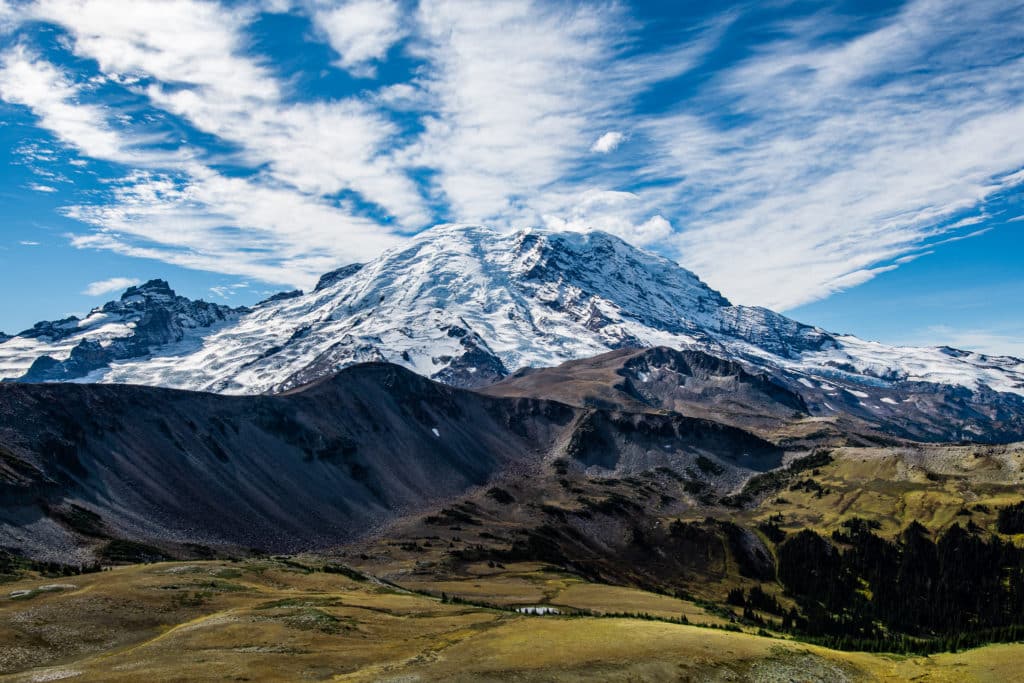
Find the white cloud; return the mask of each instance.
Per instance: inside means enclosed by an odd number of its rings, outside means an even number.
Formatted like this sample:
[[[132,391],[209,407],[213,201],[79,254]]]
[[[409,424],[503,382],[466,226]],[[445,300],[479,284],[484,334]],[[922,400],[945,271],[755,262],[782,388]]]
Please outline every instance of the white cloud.
[[[79,90],[64,73],[51,64],[33,55],[23,45],[17,45],[0,55],[0,98],[12,103],[31,108],[40,119],[40,125],[51,131],[63,142],[79,150],[85,155],[114,161],[141,163],[149,156],[138,150],[136,143],[123,137],[111,127],[103,110],[95,105],[82,104],[79,100]]]
[[[584,189],[565,179],[587,159],[593,140],[629,111],[631,97],[656,81],[687,71],[708,46],[702,39],[692,45],[649,57],[618,59],[630,44],[629,21],[622,6],[515,1],[447,3],[437,0],[420,2],[414,53],[428,62],[418,83],[433,103],[432,114],[425,119],[425,132],[409,151],[409,163],[436,171],[436,188],[459,220],[503,225],[536,222],[542,214],[559,215],[570,208],[556,205],[558,198]]]
[[[340,55],[338,65],[360,76],[373,77],[376,71],[371,63],[384,57],[391,46],[403,38],[405,33],[401,23],[401,9],[395,0],[352,0],[336,6],[326,4],[315,11],[313,20],[326,34],[331,45]]]
[[[429,71],[420,83],[436,102],[435,116],[425,119],[426,132],[413,151],[414,163],[438,170],[438,187],[460,220],[472,222],[507,221],[518,213],[517,201],[529,201],[542,188],[562,178],[573,158],[588,148],[590,109],[596,105],[588,87],[598,78],[600,65],[611,55],[610,40],[598,11],[584,6],[575,13],[556,6],[509,1],[452,3],[426,0],[420,4],[418,54],[429,61]]]
[[[93,282],[87,285],[82,294],[89,296],[100,296],[115,292],[120,292],[131,286],[137,285],[141,282],[136,279],[121,277],[114,277],[109,279]]]
[[[690,101],[686,111],[649,119],[638,125],[650,139],[651,162],[642,173],[647,177],[676,181],[639,194],[687,228],[674,241],[680,260],[737,302],[787,308],[821,298],[892,269],[893,260],[925,248],[971,222],[956,220],[1012,181],[1006,173],[1024,166],[1024,138],[1017,134],[1024,123],[1024,108],[1018,86],[1024,76],[1024,62],[1012,46],[1024,38],[1024,11],[993,2],[963,3],[917,0],[876,31],[831,47],[823,47],[819,35],[798,34],[762,48],[746,61],[713,77],[698,104]],[[717,126],[712,115],[701,115],[700,105],[742,115],[742,119]],[[1004,28],[993,37],[990,28],[997,24]]]
[[[8,0],[0,0],[0,35],[10,32],[17,24],[19,20],[18,13]]]
[[[197,0],[136,0],[132,2],[117,0],[38,0],[29,11],[31,17],[62,25],[72,34],[74,52],[98,60],[101,71],[106,74],[149,75],[165,83],[179,83],[225,98],[240,99],[257,103],[279,96],[279,86],[266,69],[253,60],[238,55],[243,46],[242,31],[252,17],[252,11],[245,6],[233,9],[220,3]]]
[[[222,11],[210,3],[176,0],[151,7],[145,2],[123,4],[100,0],[47,0],[33,6],[33,17],[65,24],[73,36],[75,53],[97,60],[108,75],[131,73],[150,79],[146,92],[156,104],[191,120],[199,128],[240,145],[254,165],[269,164],[265,173],[248,179],[222,177],[207,165],[193,160],[197,150],[146,147],[162,140],[139,136],[109,124],[106,111],[81,101],[81,87],[56,67],[18,47],[6,53],[0,74],[0,98],[30,107],[40,119],[39,124],[84,155],[146,169],[116,184],[112,202],[68,207],[68,215],[98,227],[98,234],[74,236],[75,246],[110,249],[190,266],[297,286],[308,285],[321,272],[354,259],[365,259],[398,242],[389,229],[354,215],[352,206],[321,198],[350,188],[413,222],[426,220],[415,185],[379,152],[395,129],[367,105],[356,100],[287,105],[281,99],[281,86],[254,60],[236,55],[248,15],[241,11]]]
[[[622,143],[625,138],[624,133],[617,131],[609,131],[599,137],[590,148],[592,152],[603,153],[608,153],[616,149]]]
[[[227,285],[218,285],[210,287],[209,291],[217,297],[225,300],[233,297],[237,290],[246,289],[249,287],[248,283],[244,282]]]
[[[269,13],[275,13],[284,14],[293,10],[296,3],[295,0],[258,0],[254,3],[262,11]]]
[[[47,185],[36,183],[32,183],[27,186],[29,190],[37,192],[46,193],[55,193],[58,191],[55,187]]]
[[[639,246],[658,244],[674,232],[669,221],[660,215],[650,216],[644,212],[648,209],[633,192],[589,190],[565,202],[572,206],[561,215],[544,215],[545,226],[549,229],[579,231],[600,230],[614,234]]]
[[[261,180],[224,177],[202,164],[187,161],[179,152],[137,152],[136,141],[109,127],[100,109],[79,103],[79,91],[56,67],[31,57],[19,47],[5,57],[6,68],[0,71],[0,96],[31,107],[40,118],[40,124],[86,155],[108,160],[158,163],[170,171],[137,171],[115,185],[112,202],[67,207],[67,215],[99,228],[97,234],[73,236],[72,244],[81,248],[100,248],[206,270],[253,277],[294,286],[308,286],[321,273],[347,261],[368,259],[398,240],[371,221],[353,216],[347,207]]]
[[[102,205],[79,205],[68,208],[69,216],[100,228],[96,234],[73,236],[72,244],[80,248],[110,249],[126,255],[158,259],[181,266],[253,278],[305,288],[315,283],[318,276],[342,263],[369,259],[400,241],[368,219],[359,218],[332,203],[241,178],[228,178],[197,164],[181,177],[149,173],[136,174],[115,189],[114,202]]]
[[[37,241],[27,240],[22,240],[18,242],[22,246],[38,246],[41,244]]]
[[[895,264],[903,265],[914,261],[921,257],[931,255],[935,253],[934,250],[928,250],[922,252],[914,253],[895,259]]]
[[[245,54],[246,30],[253,13],[246,5],[233,9],[200,0],[137,1],[126,4],[116,0],[41,0],[33,16],[63,25],[73,36],[72,50],[78,55],[96,60],[105,75],[130,74],[154,80],[143,91],[155,105],[189,120],[195,127],[240,147],[244,160],[254,166],[266,164],[273,178],[306,194],[327,195],[350,189],[394,214],[400,224],[418,228],[429,219],[415,185],[385,150],[398,131],[383,114],[357,98],[306,103],[287,102],[287,90],[259,60]]]

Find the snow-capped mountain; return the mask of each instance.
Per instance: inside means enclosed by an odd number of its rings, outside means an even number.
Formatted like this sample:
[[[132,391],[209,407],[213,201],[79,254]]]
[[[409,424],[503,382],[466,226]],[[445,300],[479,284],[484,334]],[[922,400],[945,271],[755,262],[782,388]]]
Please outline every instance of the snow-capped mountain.
[[[348,265],[324,276],[313,292],[281,294],[245,313],[189,301],[209,312],[180,334],[149,336],[137,343],[124,340],[129,324],[121,313],[135,301],[152,301],[133,290],[82,320],[45,323],[0,344],[0,375],[31,380],[63,379],[144,384],[237,394],[286,391],[360,361],[389,361],[450,384],[468,386],[488,384],[524,366],[551,366],[618,348],[663,346],[698,349],[747,364],[799,389],[814,413],[849,412],[885,422],[931,402],[960,402],[965,423],[950,433],[960,439],[986,431],[969,420],[993,420],[1009,404],[1014,415],[1024,416],[1024,361],[944,348],[891,347],[805,325],[763,308],[735,306],[677,263],[640,250],[606,233],[552,233],[534,230],[501,233],[479,226],[439,226],[365,264]],[[100,357],[88,364],[79,363],[73,350],[84,345]],[[153,349],[147,354],[121,352],[119,345]]]
[[[119,299],[94,309],[84,319],[73,316],[62,320],[41,322],[13,337],[0,336],[0,377],[20,379],[24,381],[59,381],[78,380],[97,372],[105,373],[112,363],[147,357],[155,353],[183,352],[194,347],[203,334],[212,331],[220,324],[235,320],[249,309],[236,309],[177,296],[165,280],[152,280],[142,285],[129,287]]]

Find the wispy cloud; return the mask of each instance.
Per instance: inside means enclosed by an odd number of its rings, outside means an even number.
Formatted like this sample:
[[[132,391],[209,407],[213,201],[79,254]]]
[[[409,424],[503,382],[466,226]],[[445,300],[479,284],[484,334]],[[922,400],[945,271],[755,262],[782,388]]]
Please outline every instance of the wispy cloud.
[[[649,207],[642,202],[637,194],[631,192],[588,190],[573,196],[565,197],[562,203],[570,207],[560,214],[547,214],[542,217],[546,227],[555,230],[586,231],[595,229],[611,233],[640,246],[645,246],[662,243],[674,233],[669,221],[659,214],[649,215]]]
[[[114,190],[114,201],[103,204],[86,204],[69,207],[69,216],[98,227],[97,233],[71,237],[77,247],[110,249],[131,256],[160,259],[177,265],[304,287],[316,282],[318,276],[339,262],[372,258],[383,248],[397,244],[397,240],[368,219],[357,218],[330,202],[241,178],[229,178],[197,164],[182,177],[163,174],[141,173],[130,176]]]
[[[633,99],[652,85],[678,76],[696,67],[714,45],[731,16],[692,29],[689,41],[651,53],[637,53],[633,24],[624,5],[548,3],[513,0],[453,3],[423,0],[416,16],[410,51],[425,63],[400,96],[426,112],[423,132],[403,150],[407,165],[431,170],[431,191],[448,207],[446,216],[456,220],[488,223],[499,228],[541,224],[556,230],[604,229],[643,246],[656,244],[673,233],[669,220],[637,194],[620,188],[631,180],[629,167],[587,168],[595,152],[610,152],[625,140],[625,134],[615,128],[633,113]]]
[[[602,229],[674,256],[736,301],[786,308],[827,296],[928,255],[934,246],[981,233],[977,218],[990,196],[1024,181],[1024,57],[1024,5],[999,1],[909,0],[897,11],[861,22],[823,10],[773,20],[751,36],[746,15],[764,10],[747,3],[674,26],[670,38],[651,44],[628,3],[408,0],[216,2],[211,0],[29,0],[14,7],[0,1],[0,25],[28,27],[0,53],[0,99],[32,110],[40,126],[83,158],[120,164],[124,171],[104,179],[104,191],[68,202],[65,213],[87,225],[71,243],[303,288],[340,262],[366,259],[426,226],[446,220],[489,222],[499,227],[539,224],[566,230]],[[258,47],[255,27],[264,10],[301,12],[310,23],[305,40],[319,42],[327,57],[317,78],[356,82],[342,94],[301,93],[298,81]],[[60,28],[56,57],[25,37],[33,28],[49,24]],[[56,163],[51,153],[33,159],[34,168]]]
[[[40,126],[50,131],[61,141],[79,150],[87,156],[134,164],[142,163],[149,155],[138,149],[137,141],[115,130],[101,107],[81,102],[79,98],[80,90],[72,80],[58,68],[33,54],[24,45],[17,45],[0,55],[0,97],[8,102],[28,107],[40,118]]]
[[[522,2],[472,2],[456,4],[427,0],[420,5],[417,52],[429,65],[426,76],[418,83],[434,102],[434,115],[426,119],[425,132],[411,151],[413,163],[437,170],[437,190],[443,194],[456,218],[471,221],[510,223],[523,215],[522,203],[532,204],[541,189],[562,179],[593,138],[593,118],[604,118],[605,99],[589,94],[601,78],[600,67],[609,59],[615,38],[598,10],[583,5],[576,12],[560,5]]]
[[[390,48],[406,34],[402,22],[402,10],[395,0],[351,0],[340,4],[329,2],[318,3],[313,15],[314,21],[326,35],[330,44],[340,55],[338,65],[360,76],[373,77],[376,73],[373,62],[382,59]]]
[[[249,284],[244,282],[226,285],[216,285],[209,288],[209,291],[217,297],[224,300],[232,298],[238,290],[248,289]]]
[[[236,146],[245,162],[257,167],[265,164],[269,178],[305,194],[322,196],[352,189],[407,223],[420,225],[428,219],[414,183],[396,167],[385,149],[397,129],[385,116],[358,98],[307,103],[288,100],[288,84],[281,82],[261,60],[245,52],[247,28],[253,19],[253,10],[246,4],[233,9],[200,0],[122,3],[116,0],[48,0],[39,4],[32,16],[63,25],[71,34],[74,54],[97,61],[104,75],[132,74],[143,80],[135,87],[155,106],[187,120],[198,129]]]
[[[121,277],[114,277],[108,279],[89,283],[81,293],[88,296],[100,296],[124,290],[129,287],[134,285],[138,285],[140,281],[136,279]]]
[[[704,106],[719,105],[735,118],[730,123],[686,110],[644,121],[657,161],[644,170],[653,176],[678,180],[647,198],[688,224],[674,241],[681,261],[738,300],[784,308],[804,303],[865,281],[891,268],[893,260],[965,225],[953,219],[1013,182],[1007,173],[1024,166],[1024,140],[1017,132],[1024,121],[1024,64],[1015,45],[1024,39],[1024,8],[1001,2],[954,3],[935,0],[916,0],[878,29],[835,45],[803,23],[798,32],[762,48],[749,59],[716,75],[705,93]],[[833,29],[826,21],[819,31]]]
[[[73,236],[74,246],[109,249],[126,254],[156,258],[179,265],[253,277],[296,286],[308,286],[318,274],[343,262],[367,258],[397,242],[388,229],[355,214],[341,202],[322,197],[344,188],[346,174],[383,196],[402,182],[389,179],[383,167],[368,171],[359,159],[374,156],[365,136],[384,135],[388,124],[380,121],[381,131],[368,130],[377,124],[359,115],[359,102],[279,108],[279,85],[257,64],[233,54],[244,15],[218,11],[211,3],[175,2],[150,13],[135,4],[122,15],[120,3],[52,0],[33,7],[32,17],[71,21],[76,51],[97,60],[108,75],[135,73],[177,85],[173,91],[151,84],[146,89],[152,100],[177,114],[195,118],[198,127],[245,138],[260,153],[257,162],[278,159],[269,176],[249,179],[223,176],[195,158],[198,150],[154,144],[165,140],[114,127],[106,111],[82,101],[83,85],[20,44],[6,53],[0,73],[0,97],[31,108],[44,127],[86,156],[141,168],[114,183],[110,201],[68,206],[67,215],[98,227],[98,233]]]

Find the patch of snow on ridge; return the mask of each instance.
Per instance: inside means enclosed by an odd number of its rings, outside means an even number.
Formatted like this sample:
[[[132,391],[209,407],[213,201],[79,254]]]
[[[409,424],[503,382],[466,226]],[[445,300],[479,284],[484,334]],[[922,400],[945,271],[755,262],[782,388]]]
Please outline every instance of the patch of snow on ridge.
[[[92,310],[83,320],[73,316],[60,321],[44,321],[0,343],[0,379],[11,380],[22,378],[40,357],[49,357],[57,367],[34,372],[27,379],[34,381],[95,381],[102,378],[109,362],[126,358],[145,358],[153,351],[165,352],[182,350],[176,346],[180,341],[209,333],[216,327],[236,319],[245,309],[236,309],[177,296],[164,280],[152,280],[142,285],[129,287],[119,300],[112,301]],[[73,353],[76,347],[81,347],[79,355]]]
[[[131,334],[133,328],[129,324],[118,321],[100,325],[101,319],[94,323],[81,327],[82,331],[62,339],[52,340],[46,337],[36,338],[16,336],[0,344],[0,378],[15,378],[24,374],[38,357],[47,355],[59,361],[68,359],[73,348],[83,341],[93,341],[104,345],[116,338]],[[91,316],[81,322],[90,320]]]

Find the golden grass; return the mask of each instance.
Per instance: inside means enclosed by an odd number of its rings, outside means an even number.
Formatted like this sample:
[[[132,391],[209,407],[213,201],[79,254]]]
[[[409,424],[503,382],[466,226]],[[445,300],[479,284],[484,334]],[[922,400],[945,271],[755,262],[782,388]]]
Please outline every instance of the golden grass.
[[[1003,681],[1019,679],[1024,645],[994,645],[962,653],[912,657],[837,652],[780,639],[637,619],[525,615],[442,601],[373,581],[357,582],[336,574],[305,572],[272,559],[237,562],[176,562],[125,567],[102,573],[58,579],[30,578],[5,585],[0,597],[0,675],[0,681],[90,681],[321,680],[764,680]],[[1018,451],[964,447],[938,447],[918,449],[838,449],[834,463],[805,474],[831,491],[820,499],[809,492],[784,490],[753,510],[728,510],[731,520],[749,526],[781,512],[788,532],[810,527],[828,534],[853,515],[878,520],[884,534],[894,534],[915,519],[936,531],[969,519],[991,530],[998,507],[1020,501],[1019,477],[1024,458]],[[724,621],[691,602],[630,588],[588,583],[534,561],[493,568],[482,562],[454,567],[441,561],[440,551],[406,553],[386,545],[387,553],[373,552],[375,564],[360,565],[410,589],[506,606],[547,604],[607,614],[644,613],[664,619],[685,615],[692,624],[722,625]],[[726,575],[690,585],[692,592],[721,601],[730,587],[753,585],[732,567]],[[48,584],[74,584],[72,588],[9,598],[10,592],[36,589]],[[694,519],[702,519],[709,510],[693,508]],[[989,505],[989,512],[974,510],[977,504]],[[971,516],[956,514],[966,505]]]
[[[712,614],[692,602],[631,588],[579,582],[567,587],[552,598],[550,603],[557,606],[565,606],[605,614],[643,613],[662,618],[678,618],[684,615],[692,624],[711,625],[724,625],[729,622],[720,617]]]
[[[340,575],[296,571],[274,561],[249,561],[233,564],[216,562],[168,563],[128,567],[59,581],[75,585],[73,589],[40,593],[29,599],[0,598],[0,662],[8,673],[1,681],[42,681],[387,680],[700,680],[705,679],[758,680],[766,678],[808,680],[1012,680],[1024,654],[1023,645],[1000,645],[958,654],[908,658],[836,652],[789,641],[660,622],[617,618],[534,616],[454,604],[371,582],[354,582]],[[640,612],[675,617],[684,612],[692,622],[715,620],[692,603],[632,589],[587,583],[525,563],[507,568],[508,577],[478,568],[463,582],[514,601],[527,595],[526,586],[550,595],[549,602],[601,612]],[[7,592],[38,587],[58,581],[34,577],[5,586]]]
[[[569,587],[584,583],[579,578],[542,563],[534,562],[517,562],[498,567],[491,567],[486,563],[474,563],[461,568],[458,574],[445,575],[439,578],[428,574],[416,574],[398,577],[396,582],[408,589],[425,592],[437,596],[442,593],[470,601],[511,607],[549,603]]]
[[[735,517],[739,523],[756,523],[781,513],[785,521],[782,527],[790,532],[810,527],[828,534],[844,521],[855,516],[880,522],[884,534],[895,534],[915,520],[932,530],[942,530],[956,523],[966,524],[968,520],[994,531],[997,508],[1024,499],[1016,475],[1016,462],[1023,458],[1015,450],[996,459],[982,454],[985,447],[934,446],[912,451],[905,449],[852,448],[837,449],[833,463],[820,468],[817,474],[803,472],[796,479],[812,478],[830,492],[821,498],[808,491],[784,489],[770,496],[757,508],[736,513]],[[989,507],[989,512],[975,510],[978,503]],[[957,514],[965,508],[971,511],[970,515]]]

